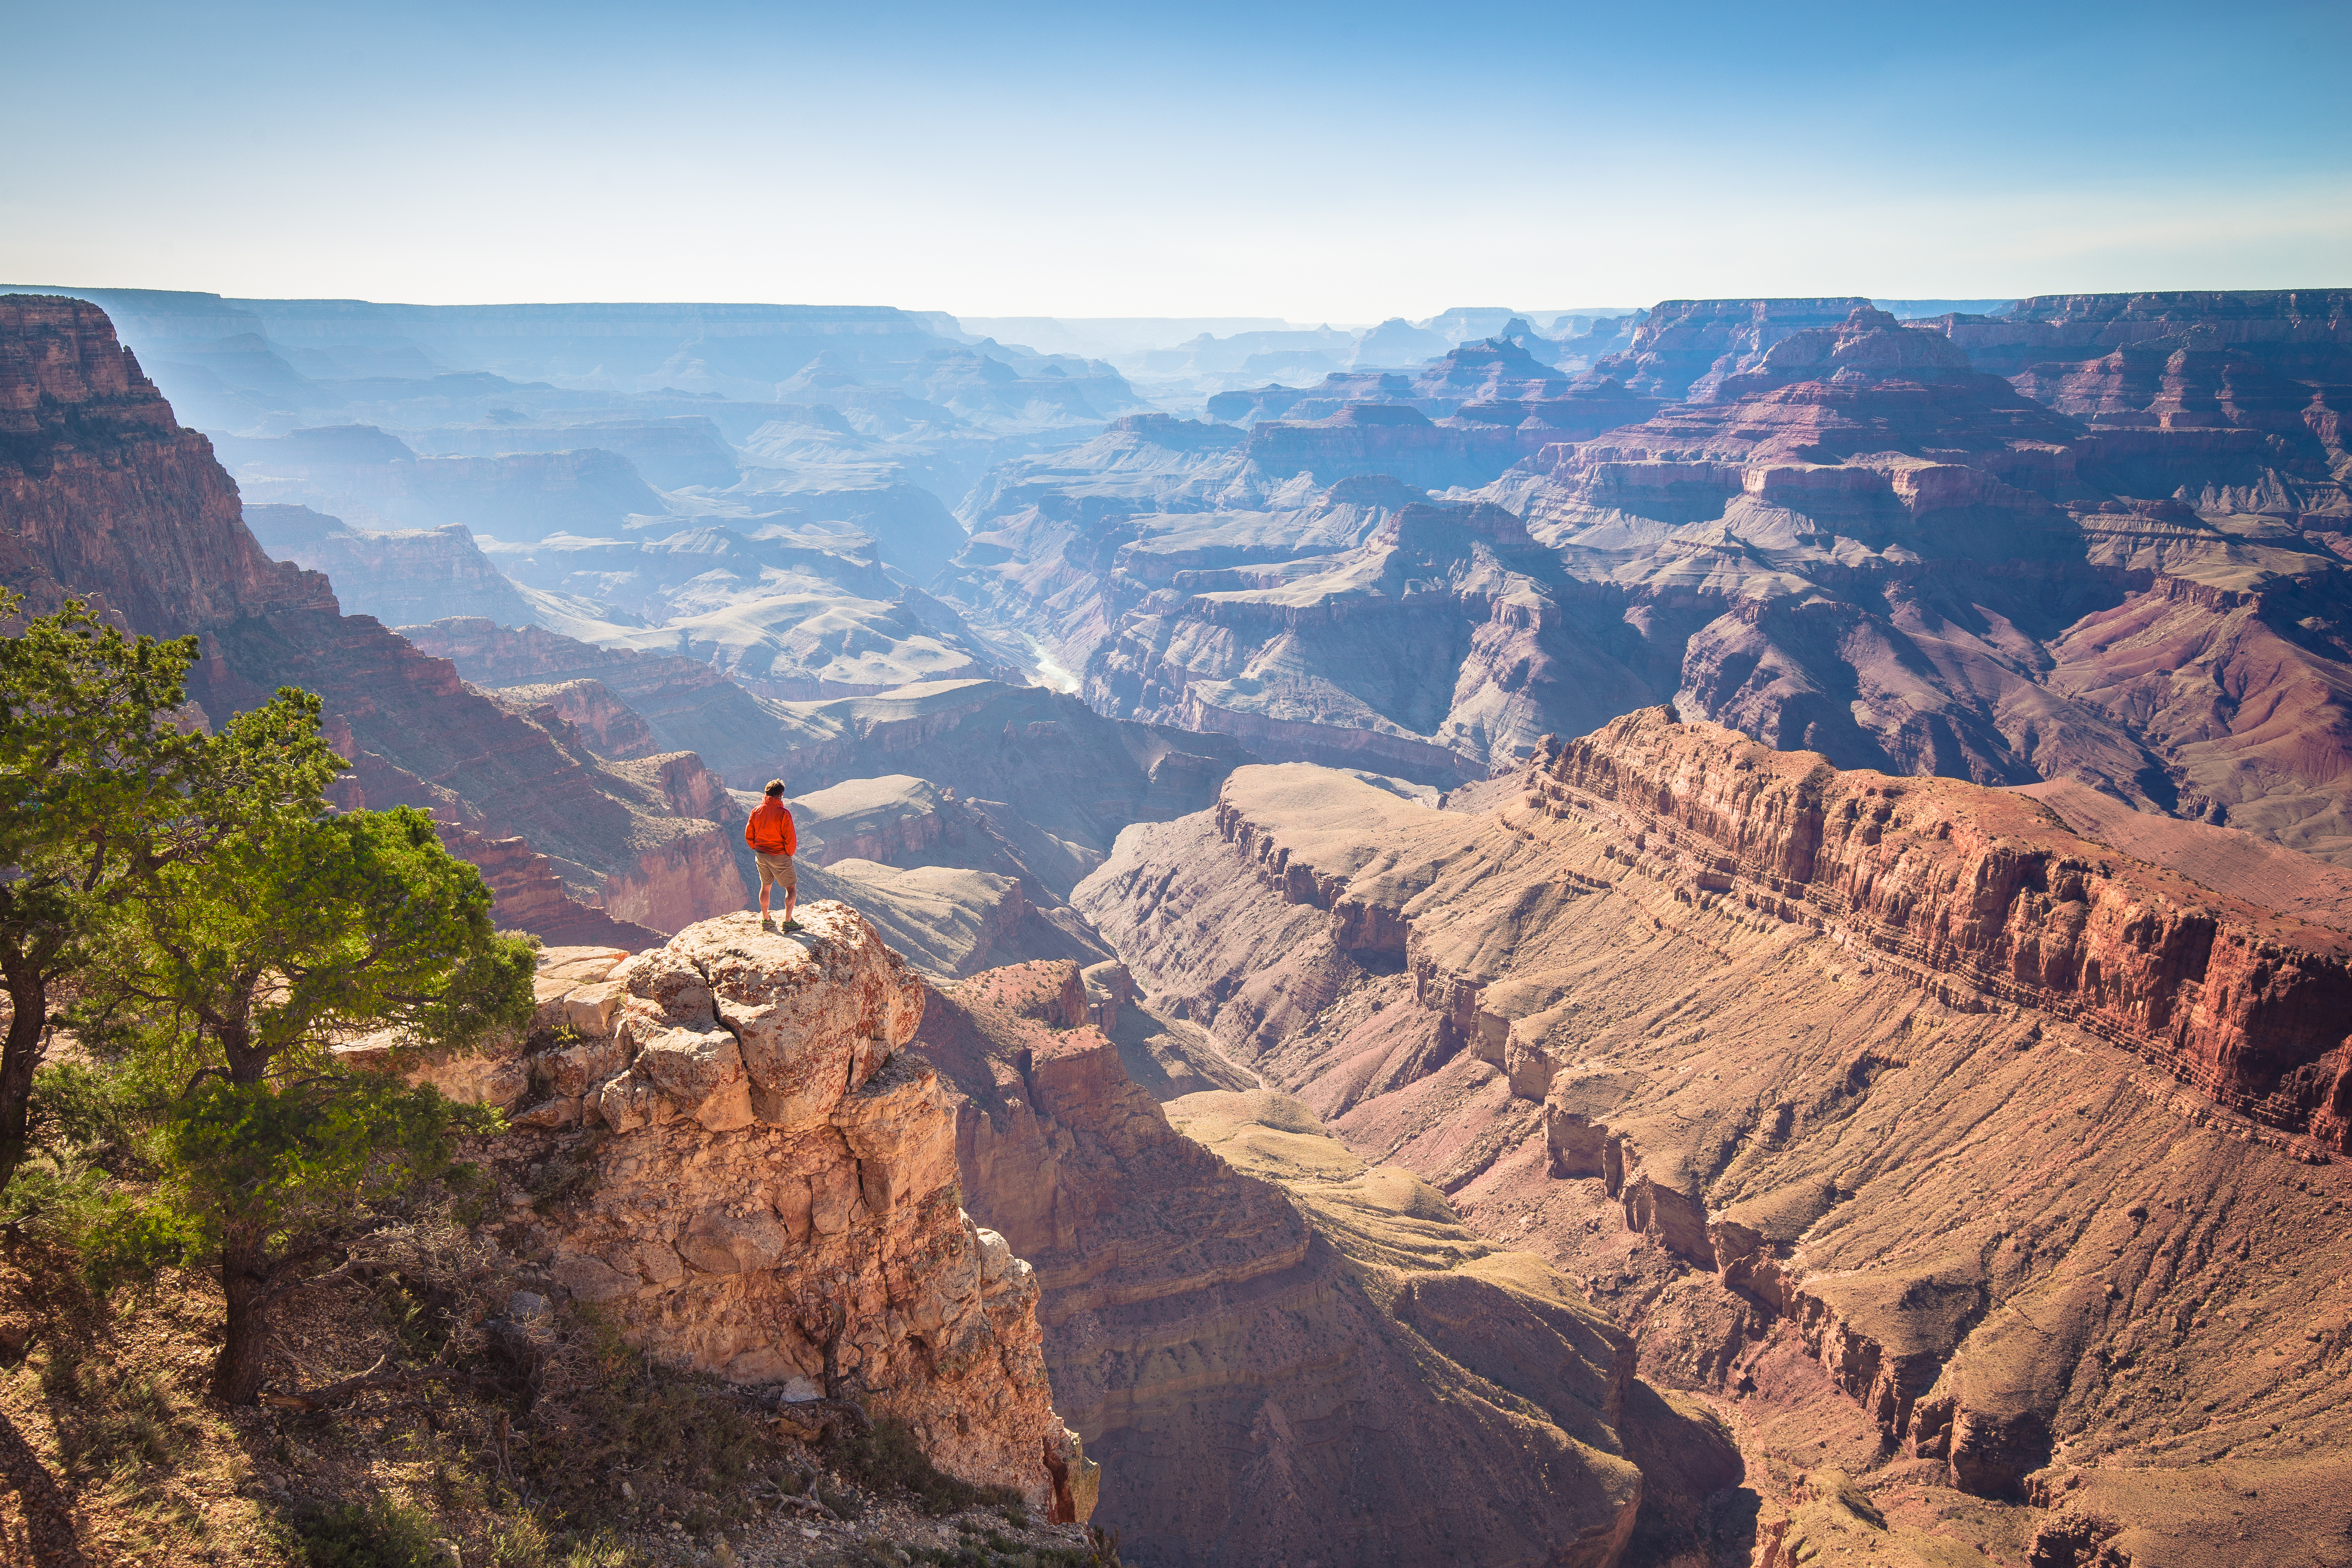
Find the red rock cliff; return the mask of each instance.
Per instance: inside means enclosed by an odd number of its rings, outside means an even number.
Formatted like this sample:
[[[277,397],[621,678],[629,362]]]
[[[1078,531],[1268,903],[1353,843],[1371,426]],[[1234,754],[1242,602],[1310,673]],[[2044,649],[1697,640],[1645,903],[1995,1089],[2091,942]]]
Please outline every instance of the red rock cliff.
[[[1542,754],[1529,774],[1532,788],[1564,806],[1594,796],[1625,814],[1640,851],[1678,864],[1695,898],[1721,898],[1843,929],[1855,942],[1907,966],[1927,984],[1952,975],[1990,995],[2053,1012],[2141,1055],[2235,1111],[2339,1150],[2352,1149],[2352,940],[2231,898],[2076,836],[2036,801],[1948,781],[1839,771],[1811,753],[1774,752],[1713,724],[1680,724],[1652,709]]]

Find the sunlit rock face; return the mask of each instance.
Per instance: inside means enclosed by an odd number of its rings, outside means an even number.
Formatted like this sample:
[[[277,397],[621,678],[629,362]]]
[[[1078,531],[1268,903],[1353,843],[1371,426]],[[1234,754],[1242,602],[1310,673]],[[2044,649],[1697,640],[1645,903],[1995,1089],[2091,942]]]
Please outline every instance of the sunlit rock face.
[[[1148,994],[1308,1108],[1360,1156],[1397,1163],[1443,1191],[1477,1233],[1537,1251],[1636,1337],[1644,1377],[1737,1401],[1759,1531],[1828,1547],[1827,1471],[1859,1478],[1896,1531],[1975,1517],[1981,1544],[2067,1530],[2088,1510],[2145,1544],[2235,1495],[2244,1462],[2309,1500],[2348,1461],[2332,1433],[2341,1289],[2352,962],[2338,885],[2276,871],[2298,858],[2239,834],[2153,818],[2146,861],[2080,832],[2021,792],[1850,769],[1652,710],[1539,750],[1526,767],[1430,809],[1343,773],[1296,764],[1236,772],[1213,814],[1134,830],[1076,897]],[[2312,1515],[2298,1505],[2246,1526],[2272,1554],[2292,1556]]]
[[[858,1394],[872,1413],[906,1420],[937,1465],[971,1481],[1014,1487],[1043,1512],[1071,1504],[1070,1477],[1089,1491],[1091,1468],[1055,1411],[1040,1347],[1035,1273],[994,1232],[978,1229],[961,1206],[955,1114],[932,1067],[907,1050],[924,1009],[922,983],[853,909],[830,901],[801,906],[802,931],[783,933],[747,914],[699,923],[646,952],[564,952],[541,972],[540,1020],[514,1055],[483,1067],[435,1069],[462,1092],[467,1073],[493,1098],[509,1092],[525,1148],[499,1152],[505,1164],[551,1153],[589,1165],[582,1196],[542,1213],[524,1199],[509,1211],[519,1250],[547,1253],[555,1283],[606,1313],[629,1341],[665,1359],[797,1399]]]

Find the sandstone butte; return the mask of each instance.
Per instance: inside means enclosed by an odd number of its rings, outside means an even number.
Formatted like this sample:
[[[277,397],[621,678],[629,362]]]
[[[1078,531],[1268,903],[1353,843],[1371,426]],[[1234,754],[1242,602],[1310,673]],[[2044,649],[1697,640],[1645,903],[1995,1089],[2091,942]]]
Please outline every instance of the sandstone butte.
[[[784,934],[743,913],[698,923],[647,952],[574,947],[543,952],[533,1027],[481,1053],[409,1069],[459,1098],[512,1108],[512,1128],[488,1146],[507,1202],[499,1237],[511,1252],[540,1264],[542,1289],[601,1309],[628,1342],[666,1361],[765,1393],[779,1416],[816,1435],[829,1402],[856,1397],[871,1415],[904,1420],[937,1466],[969,1481],[1014,1488],[1052,1519],[1082,1521],[1092,1510],[1099,1471],[1055,1413],[1041,1350],[1036,1276],[997,1233],[977,1227],[960,1204],[956,1115],[936,1070],[905,1047],[925,1010],[924,984],[855,910],[829,900],[802,907],[803,931]],[[557,1159],[586,1173],[571,1202],[534,1205],[524,1172]],[[373,1037],[343,1048],[352,1066],[383,1064],[394,1041]]]
[[[1442,812],[1305,763],[1239,770],[1211,815],[1132,829],[1075,897],[1160,1009],[1187,1017],[1370,1162],[1410,1170],[1445,1194],[1474,1231],[1539,1253],[1633,1340],[1643,1378],[1726,1409],[1744,1451],[1748,1517],[1692,1515],[1697,1546],[1738,1561],[2172,1564],[2334,1560],[2345,1531],[2352,1447],[2335,1415],[2352,1323],[2345,1226],[2352,939],[2079,836],[2032,797],[1963,783],[1852,771],[1651,709],[1540,751],[1522,772],[1459,792]]]
[[[561,720],[511,712],[464,682],[448,660],[428,657],[369,616],[343,616],[326,576],[268,559],[242,521],[239,494],[202,435],[183,427],[96,305],[51,296],[0,296],[0,583],[25,594],[37,614],[72,594],[93,602],[132,631],[164,637],[198,634],[204,657],[192,673],[189,693],[211,722],[259,702],[279,685],[299,685],[324,698],[328,736],[352,765],[336,792],[342,806],[413,805],[433,811],[455,851],[482,866],[500,899],[500,921],[560,940],[637,946],[691,921],[744,902],[727,825],[677,808],[660,786],[604,768]],[[725,801],[714,777],[703,794]],[[707,773],[693,757],[677,767]]]

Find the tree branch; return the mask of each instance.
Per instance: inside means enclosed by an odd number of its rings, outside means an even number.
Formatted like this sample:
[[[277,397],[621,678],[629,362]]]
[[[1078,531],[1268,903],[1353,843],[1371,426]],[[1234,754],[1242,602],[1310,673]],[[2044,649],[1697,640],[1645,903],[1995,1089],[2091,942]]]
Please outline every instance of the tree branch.
[[[225,1082],[230,1081],[228,1073],[222,1068],[208,1066],[198,1069],[187,1081],[178,1098],[184,1100],[191,1094],[198,1084],[206,1077],[218,1077]]]
[[[401,1391],[425,1384],[466,1381],[469,1375],[454,1368],[439,1366],[386,1371],[388,1353],[368,1371],[311,1391],[289,1394],[261,1394],[257,1402],[267,1407],[306,1413],[320,1411],[373,1391]]]

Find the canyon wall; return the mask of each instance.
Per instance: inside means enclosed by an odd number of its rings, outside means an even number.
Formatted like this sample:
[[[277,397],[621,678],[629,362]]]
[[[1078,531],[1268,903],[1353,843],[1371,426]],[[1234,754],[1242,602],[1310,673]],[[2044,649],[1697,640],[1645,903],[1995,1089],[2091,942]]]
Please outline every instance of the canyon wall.
[[[2032,1006],[2117,1043],[2232,1110],[2340,1153],[2351,1148],[2352,938],[2223,894],[2075,837],[2050,810],[2021,795],[1838,772],[1813,755],[1773,752],[1651,710],[1538,754],[1536,793],[1565,816],[1572,803],[1606,802],[1620,813],[1637,851],[1675,868],[1691,894],[1732,899],[1785,919],[1808,920],[1913,971],[1926,986],[1962,985],[1985,998]]]
[[[1099,710],[1238,734],[1263,756],[1376,769],[1436,782],[1518,762],[1541,732],[1571,733],[1659,700],[1840,765],[2019,784],[2072,779],[2148,810],[2236,826],[2306,853],[2351,861],[2352,518],[2337,408],[2352,348],[2337,293],[2087,297],[2021,302],[2010,314],[1905,323],[1859,300],[1665,301],[1594,379],[1494,380],[1486,401],[1462,401],[1471,365],[1334,377],[1320,389],[1266,388],[1218,405],[1250,430],[1138,420],[1068,451],[1006,465],[966,506],[974,536],[940,587],[971,613],[1025,630],[1073,672]],[[1397,556],[1381,549],[1382,516],[1427,500],[1396,476],[1443,485],[1558,411],[1559,428],[1469,498],[1521,519],[1534,552],[1494,552],[1517,581],[1499,595],[1474,590],[1474,542]]]
[[[0,574],[40,611],[72,593],[89,599],[138,632],[164,637],[199,634],[203,657],[189,675],[189,693],[215,723],[291,684],[323,697],[328,737],[352,767],[335,793],[341,806],[414,805],[432,811],[461,845],[523,838],[558,874],[574,905],[599,902],[605,879],[618,874],[651,889],[633,914],[698,918],[741,903],[740,887],[709,855],[680,851],[682,840],[719,837],[716,825],[676,814],[656,795],[608,772],[566,731],[507,710],[465,684],[447,660],[428,657],[371,617],[341,616],[327,577],[268,557],[241,520],[239,494],[200,435],[183,429],[96,306],[64,299],[11,295],[0,300],[0,405],[7,426],[0,455]],[[579,920],[535,894],[498,917],[569,931]]]
[[[1636,1341],[1645,1377],[1726,1400],[1748,1458],[1748,1523],[1708,1525],[1718,1551],[1827,1551],[1843,1485],[1884,1519],[1867,1536],[1892,1562],[1937,1563],[1958,1545],[2023,1557],[2036,1531],[2074,1529],[2079,1499],[2131,1500],[2106,1533],[2152,1564],[2181,1521],[2223,1507],[2256,1465],[2294,1505],[2234,1522],[2288,1554],[2343,1514],[2324,1484],[2348,1459],[2326,1419],[2346,1317],[2343,1072],[2352,1025],[2352,940],[2078,836],[2031,798],[1958,782],[1844,771],[1652,710],[1540,752],[1527,771],[1459,791],[1441,812],[1330,771],[1296,764],[1237,772],[1212,815],[1133,829],[1076,898],[1148,992],[1327,1121],[1352,1152],[1425,1178],[1479,1234],[1538,1252]]]
[[[393,626],[457,616],[479,616],[508,623],[528,620],[530,610],[514,586],[491,565],[463,525],[383,533],[349,527],[342,520],[298,506],[247,503],[243,519],[269,556],[325,574],[333,583],[338,603],[351,613],[370,615]]]
[[[1108,973],[1096,1001],[1073,963],[997,968],[932,994],[916,1043],[952,1087],[967,1202],[1038,1269],[1046,1356],[1059,1406],[1106,1465],[1100,1519],[1139,1560],[1171,1564],[1287,1561],[1607,1564],[1687,1537],[1678,1516],[1738,1477],[1729,1444],[1704,1411],[1670,1402],[1635,1376],[1631,1345],[1539,1260],[1467,1234],[1434,1192],[1400,1169],[1368,1166],[1323,1132],[1309,1111],[1285,1097],[1219,1086],[1246,1082],[1208,1052],[1165,1046],[1171,1028]],[[1163,1107],[1138,1088],[1129,1060],[1179,1096]]]

